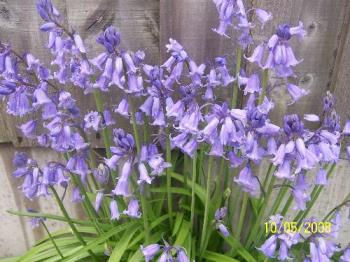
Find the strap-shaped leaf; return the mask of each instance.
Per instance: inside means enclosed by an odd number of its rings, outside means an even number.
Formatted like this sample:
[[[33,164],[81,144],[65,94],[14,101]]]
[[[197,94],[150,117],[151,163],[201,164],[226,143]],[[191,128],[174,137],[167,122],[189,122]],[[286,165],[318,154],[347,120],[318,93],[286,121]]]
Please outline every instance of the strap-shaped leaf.
[[[140,227],[136,227],[133,229],[125,231],[121,239],[116,244],[110,257],[108,261],[111,262],[119,262],[123,257],[123,255],[128,248],[129,247],[129,243],[132,238],[136,232],[140,229]]]
[[[240,262],[240,261],[233,258],[229,257],[225,255],[214,252],[209,251],[205,251],[203,257],[204,258],[209,261],[218,262],[216,261],[225,262]]]

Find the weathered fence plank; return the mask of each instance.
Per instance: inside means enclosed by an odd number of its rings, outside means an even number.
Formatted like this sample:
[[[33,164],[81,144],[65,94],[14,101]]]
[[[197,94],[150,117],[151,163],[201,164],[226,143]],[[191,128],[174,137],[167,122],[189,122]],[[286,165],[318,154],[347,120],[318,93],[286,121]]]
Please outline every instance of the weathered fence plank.
[[[281,123],[281,117],[287,112],[310,113],[320,113],[322,109],[322,98],[330,87],[336,59],[336,56],[340,43],[342,28],[345,19],[348,1],[344,0],[331,1],[329,0],[301,0],[291,1],[287,0],[277,1],[267,1],[259,0],[254,2],[254,6],[269,10],[274,14],[274,19],[272,23],[267,24],[264,32],[273,32],[276,25],[284,23],[289,23],[293,25],[297,25],[298,21],[302,21],[308,33],[300,45],[294,42],[297,58],[304,58],[303,62],[295,68],[296,73],[299,78],[299,84],[309,91],[309,95],[299,100],[298,103],[287,108],[288,96],[283,88],[275,88],[271,94],[279,110],[274,110],[274,120]],[[266,33],[262,33],[257,27],[254,33],[256,38],[262,40],[266,39]],[[337,76],[342,79],[342,74]]]

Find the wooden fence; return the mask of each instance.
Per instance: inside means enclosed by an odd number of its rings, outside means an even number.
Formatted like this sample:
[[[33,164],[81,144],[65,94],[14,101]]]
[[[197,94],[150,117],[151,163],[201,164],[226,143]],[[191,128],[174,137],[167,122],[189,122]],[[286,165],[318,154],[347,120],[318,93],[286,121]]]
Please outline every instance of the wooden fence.
[[[215,7],[211,0],[53,0],[56,6],[66,18],[65,22],[80,32],[92,56],[102,50],[95,43],[95,36],[107,26],[114,25],[120,30],[122,37],[122,45],[130,50],[145,49],[148,63],[159,63],[167,57],[164,47],[170,37],[177,39],[186,49],[189,54],[199,63],[221,54],[234,55],[235,46],[230,40],[221,38],[210,30],[219,23]],[[272,34],[276,25],[282,23],[297,24],[299,20],[303,22],[308,33],[303,42],[299,44],[296,53],[298,58],[304,58],[303,63],[298,66],[296,72],[299,78],[299,84],[309,91],[310,95],[303,98],[295,105],[287,107],[287,94],[279,89],[274,89],[270,94],[279,110],[275,110],[273,121],[281,123],[281,116],[287,112],[320,113],[322,106],[322,98],[329,89],[337,95],[337,107],[343,121],[348,117],[349,109],[350,89],[348,85],[350,78],[350,0],[246,0],[247,8],[260,7],[272,12],[275,18],[262,31],[259,26],[253,29],[254,38],[258,41],[265,39]],[[29,229],[27,219],[18,218],[4,214],[7,209],[23,209],[32,206],[49,211],[57,212],[49,199],[31,203],[24,201],[18,192],[17,182],[10,177],[12,153],[16,150],[26,150],[41,161],[59,158],[56,154],[37,147],[22,137],[16,128],[23,121],[9,116],[5,112],[5,105],[1,103],[0,114],[0,219],[0,257],[20,254],[42,235],[41,231]],[[29,50],[43,61],[49,61],[49,51],[43,47],[47,41],[46,36],[37,30],[42,21],[36,12],[34,0],[0,0],[0,41],[10,41],[14,49],[21,53]],[[346,161],[341,160],[332,184],[323,194],[322,204],[314,208],[316,214],[323,214],[342,199],[350,189],[350,172],[346,165]],[[80,105],[86,110],[94,108],[93,100],[75,89],[74,93]],[[349,226],[342,233],[342,242],[349,242]],[[115,104],[117,98],[110,95],[108,102]],[[67,202],[71,209],[76,213],[76,208]],[[51,224],[50,227],[57,227],[61,224]]]

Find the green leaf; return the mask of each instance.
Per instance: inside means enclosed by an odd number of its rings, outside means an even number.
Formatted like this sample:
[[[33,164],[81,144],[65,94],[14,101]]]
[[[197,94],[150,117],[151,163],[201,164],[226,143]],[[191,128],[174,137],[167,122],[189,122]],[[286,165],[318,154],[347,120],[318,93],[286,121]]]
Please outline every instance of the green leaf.
[[[17,262],[20,257],[16,256],[18,257],[1,258],[0,257],[0,262]]]
[[[43,217],[49,219],[56,220],[60,221],[67,222],[67,219],[66,219],[62,216],[55,215],[43,213],[37,213],[22,211],[7,210],[8,213],[14,215],[30,217]],[[93,223],[89,221],[85,220],[75,219],[73,218],[71,219],[73,223],[83,225],[89,226],[93,226]],[[99,226],[103,228],[107,229],[111,228],[111,226],[107,224],[98,223]]]
[[[177,214],[176,219],[174,225],[172,236],[174,237],[177,233],[180,228],[180,226],[181,226],[184,215],[184,213],[180,212],[182,213],[178,213],[178,216]]]
[[[243,258],[246,260],[244,261],[252,262],[256,262],[256,260],[242,245],[239,241],[232,236],[225,237],[220,234],[224,240],[226,242],[235,250],[236,250],[239,255]]]
[[[180,229],[176,235],[177,235],[176,238],[175,245],[184,246],[183,244],[184,244],[186,240],[189,235],[191,227],[190,226],[190,222],[183,220],[181,225]]]
[[[136,227],[136,228],[124,232],[123,237],[119,240],[121,241],[117,242],[110,257],[108,261],[111,262],[119,262],[123,256],[124,252],[128,249],[130,240],[134,235],[140,228],[141,227]]]
[[[173,193],[183,195],[190,196],[190,191],[189,193],[188,189],[180,188],[176,187],[172,187],[171,189],[170,187],[170,191]],[[160,193],[167,192],[167,188],[163,186],[162,187],[152,188],[151,187],[150,191],[156,193]]]
[[[223,262],[240,262],[240,261],[233,258],[229,257],[225,255],[214,252],[209,251],[205,251],[203,257],[204,258],[209,261],[218,262],[218,261]]]
[[[116,227],[103,234],[102,234],[98,237],[96,237],[94,241],[89,242],[86,246],[81,247],[78,251],[66,258],[61,260],[62,262],[71,261],[76,261],[76,258],[85,253],[89,250],[94,248],[98,246],[103,243],[112,236],[118,234],[123,231],[125,230],[129,230],[131,228],[135,226],[140,222],[133,221],[123,224],[119,225]]]
[[[203,203],[205,203],[205,192],[204,188],[199,185],[200,184],[195,184],[195,192],[196,194]],[[184,177],[181,175],[177,173],[173,172],[171,172],[171,176],[175,179],[183,183],[184,181]],[[187,185],[190,186],[192,185],[192,180],[188,178],[187,181]]]

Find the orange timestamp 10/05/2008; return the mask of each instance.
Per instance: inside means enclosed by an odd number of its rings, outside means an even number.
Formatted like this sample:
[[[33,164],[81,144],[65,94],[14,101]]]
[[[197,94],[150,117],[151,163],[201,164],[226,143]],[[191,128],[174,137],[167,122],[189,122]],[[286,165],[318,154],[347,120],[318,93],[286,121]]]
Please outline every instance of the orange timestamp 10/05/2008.
[[[298,226],[298,222],[292,222],[284,221],[277,223],[273,221],[269,222],[265,222],[265,233],[268,234],[279,234],[284,232],[289,233],[315,234],[318,233],[331,233],[332,229],[332,223],[330,222],[313,222],[309,221],[302,223]]]

